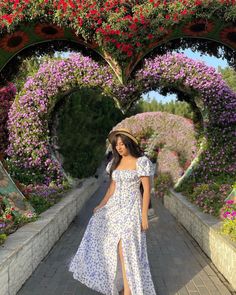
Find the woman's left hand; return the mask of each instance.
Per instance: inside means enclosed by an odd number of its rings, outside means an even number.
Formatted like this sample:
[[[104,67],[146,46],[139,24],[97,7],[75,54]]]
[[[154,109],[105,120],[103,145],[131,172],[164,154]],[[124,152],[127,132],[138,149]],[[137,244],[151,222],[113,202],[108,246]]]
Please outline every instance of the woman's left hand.
[[[146,231],[148,228],[149,227],[148,222],[148,216],[146,215],[144,216],[142,216],[142,226],[141,230],[144,231]]]

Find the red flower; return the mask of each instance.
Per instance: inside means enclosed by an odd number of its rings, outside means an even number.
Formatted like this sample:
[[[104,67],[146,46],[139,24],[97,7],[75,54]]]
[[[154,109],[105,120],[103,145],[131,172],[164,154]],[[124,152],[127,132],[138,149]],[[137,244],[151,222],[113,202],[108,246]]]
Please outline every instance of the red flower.
[[[188,13],[187,9],[185,9],[182,11],[181,12],[182,15],[186,15]]]
[[[78,20],[77,18],[79,26],[81,27],[83,24],[83,19],[80,17],[78,17]]]
[[[137,25],[134,23],[132,24],[128,27],[132,30],[136,30],[137,29]]]
[[[76,7],[72,0],[69,0],[69,4],[71,7],[72,8],[76,8]],[[48,0],[47,1],[48,3]]]
[[[174,22],[175,21],[178,21],[179,20],[179,16],[176,12],[173,17]]]
[[[169,20],[170,18],[170,14],[169,16],[168,14],[164,17]]]
[[[202,1],[198,0],[196,2],[195,0],[195,5],[198,6],[202,5]]]
[[[98,12],[97,10],[96,10],[90,10],[90,14],[94,15],[99,13]]]
[[[2,19],[6,20],[8,23],[9,24],[11,24],[13,20],[13,16],[12,15],[8,15],[6,14],[2,16]]]
[[[7,214],[6,217],[9,221],[10,220],[12,219],[12,215],[11,214]]]

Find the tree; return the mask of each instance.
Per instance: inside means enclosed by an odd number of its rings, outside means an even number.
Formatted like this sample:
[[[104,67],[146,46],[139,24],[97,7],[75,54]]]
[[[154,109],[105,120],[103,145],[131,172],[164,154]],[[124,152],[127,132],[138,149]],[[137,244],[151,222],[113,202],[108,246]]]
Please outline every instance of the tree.
[[[193,119],[193,113],[190,105],[186,102],[179,101],[175,101],[171,100],[170,102],[162,103],[164,102],[159,102],[155,99],[148,96],[147,101],[142,98],[137,103],[137,108],[138,112],[158,112],[156,111],[166,112],[182,116],[191,119]]]
[[[236,71],[232,68],[231,67],[221,68],[219,65],[218,70],[221,74],[223,78],[226,82],[230,88],[232,88],[235,92],[236,90]]]

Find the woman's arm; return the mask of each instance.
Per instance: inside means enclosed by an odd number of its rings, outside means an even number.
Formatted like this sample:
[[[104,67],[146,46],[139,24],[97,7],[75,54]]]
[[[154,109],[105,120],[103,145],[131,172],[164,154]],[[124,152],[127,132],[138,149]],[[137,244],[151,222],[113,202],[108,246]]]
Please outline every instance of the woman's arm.
[[[104,197],[100,203],[99,206],[101,205],[101,206],[105,205],[113,193],[114,193],[115,189],[115,181],[113,180],[111,180],[110,185]]]
[[[115,189],[115,181],[113,180],[111,180],[110,184],[104,197],[100,203],[99,204],[99,205],[94,208],[94,212],[98,209],[104,206],[107,202],[113,193],[114,193]]]
[[[142,229],[144,230],[148,229],[148,211],[150,200],[151,187],[150,182],[150,177],[148,176],[143,176],[142,175],[141,180],[143,187],[144,192],[143,193],[142,211]]]

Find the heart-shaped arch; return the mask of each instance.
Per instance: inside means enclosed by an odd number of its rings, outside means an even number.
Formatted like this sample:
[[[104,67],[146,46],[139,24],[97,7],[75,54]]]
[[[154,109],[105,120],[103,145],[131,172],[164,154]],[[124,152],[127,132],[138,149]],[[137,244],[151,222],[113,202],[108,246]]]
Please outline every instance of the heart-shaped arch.
[[[124,110],[144,92],[168,85],[185,92],[192,96],[202,115],[205,135],[205,140],[202,144],[202,151],[194,163],[189,169],[183,179],[190,175],[195,179],[212,178],[217,177],[221,174],[235,175],[235,160],[236,152],[234,127],[236,122],[235,111],[236,95],[226,84],[220,75],[216,73],[215,69],[207,66],[203,63],[195,61],[179,54],[159,56],[146,60],[142,69],[137,72],[132,80],[124,87],[115,80],[107,67],[100,66],[89,58],[76,53],[68,59],[50,62],[43,65],[35,76],[28,79],[22,91],[18,94],[9,114],[10,144],[7,151],[12,158],[16,165],[22,166],[27,169],[36,169],[43,170],[46,176],[51,176],[60,182],[62,177],[59,165],[50,156],[47,119],[60,94],[82,86],[99,87],[112,94],[116,100]]]

